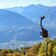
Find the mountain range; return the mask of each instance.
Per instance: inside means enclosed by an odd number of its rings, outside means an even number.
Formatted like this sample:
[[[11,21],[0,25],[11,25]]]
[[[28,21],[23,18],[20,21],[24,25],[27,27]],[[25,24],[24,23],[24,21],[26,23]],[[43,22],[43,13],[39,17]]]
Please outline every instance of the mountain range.
[[[43,24],[45,29],[46,28],[49,31],[49,35],[53,34],[51,37],[54,35],[56,36],[55,32],[56,33],[55,30],[56,30],[56,6],[44,6],[44,5],[38,4],[38,5],[34,5],[32,4],[33,5],[27,6],[27,7],[14,7],[14,8],[7,8],[7,10],[20,14],[26,17],[26,18],[28,18],[29,20],[33,21],[34,23],[37,27],[40,27],[40,18],[41,16],[45,16],[45,19],[43,20]],[[53,32],[53,33],[50,32]],[[53,33],[54,33],[54,34]]]
[[[39,34],[40,28],[40,18],[41,16],[45,16],[45,20],[44,18],[43,23],[44,28],[48,30],[49,36],[49,37],[54,38],[52,37],[56,37],[56,6],[53,6],[49,7],[51,6],[46,6],[38,4],[39,5],[32,5],[25,7],[16,7],[12,8],[0,9],[0,43],[10,42],[11,40],[20,41],[36,41],[41,40],[44,38],[40,38],[40,32]]]
[[[41,16],[45,16],[44,22],[42,23],[46,26],[45,27],[47,26],[49,29],[51,26],[52,30],[54,28],[56,28],[55,24],[56,22],[56,18],[55,20],[56,16],[56,6],[46,6],[38,4],[39,5],[32,5],[25,7],[17,7],[11,8],[7,8],[7,10],[20,14],[24,16],[35,23],[38,24],[40,23],[40,18]],[[51,24],[50,22],[51,20]]]
[[[40,35],[37,35],[38,31],[38,30],[35,29],[37,28],[33,29],[34,25],[34,22],[33,22],[25,17],[21,15],[14,12],[9,11],[4,9],[1,9],[0,12],[0,43],[2,43],[7,42],[11,40],[15,40],[20,41],[18,40],[22,41],[26,40],[25,41],[35,40],[39,39],[35,37]]]

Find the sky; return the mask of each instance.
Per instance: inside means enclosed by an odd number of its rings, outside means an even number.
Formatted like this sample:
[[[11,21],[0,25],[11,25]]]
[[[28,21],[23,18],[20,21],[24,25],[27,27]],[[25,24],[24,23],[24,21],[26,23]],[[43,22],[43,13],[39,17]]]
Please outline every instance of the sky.
[[[32,4],[36,4],[34,5],[38,4],[42,4],[48,6],[56,6],[56,0],[0,0],[0,8],[9,8],[14,7],[27,6]]]

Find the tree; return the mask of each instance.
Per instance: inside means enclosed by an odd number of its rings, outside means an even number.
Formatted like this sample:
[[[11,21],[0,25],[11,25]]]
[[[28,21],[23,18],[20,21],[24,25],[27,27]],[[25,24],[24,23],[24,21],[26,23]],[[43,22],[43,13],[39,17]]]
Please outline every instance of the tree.
[[[42,54],[38,54],[37,56],[46,56],[46,54],[44,53],[40,53]]]
[[[14,55],[12,56],[24,56],[24,55],[18,52],[14,52]]]
[[[24,55],[27,56],[35,56],[35,54],[30,52],[28,52]]]
[[[15,56],[11,53],[9,53],[5,56]]]
[[[40,48],[38,53],[40,54],[45,52],[45,44],[42,44]]]
[[[6,56],[8,52],[6,49],[3,49],[1,52],[1,56]]]
[[[53,51],[53,56],[56,56],[56,46],[54,46]]]

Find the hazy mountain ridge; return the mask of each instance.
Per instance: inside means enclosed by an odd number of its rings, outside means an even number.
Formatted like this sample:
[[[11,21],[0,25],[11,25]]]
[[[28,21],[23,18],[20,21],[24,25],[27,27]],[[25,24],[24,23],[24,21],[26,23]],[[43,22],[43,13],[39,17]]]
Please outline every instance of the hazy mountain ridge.
[[[0,13],[0,23],[2,23],[3,25],[3,23],[7,25],[7,24],[10,25],[16,25],[21,26],[19,25],[26,26],[33,25],[33,22],[28,19],[25,17],[21,15],[7,10],[2,10],[1,8]],[[30,22],[30,23],[29,24],[29,22]]]
[[[45,16],[46,16],[45,20],[44,20],[48,28],[49,27],[50,28],[49,26],[53,24],[54,26],[51,26],[51,27],[56,28],[55,25],[55,24],[56,19],[55,21],[56,16],[56,12],[55,14],[56,10],[56,6],[46,6],[38,4],[39,5],[32,5],[25,7],[20,7],[22,8],[18,7],[17,6],[17,10],[15,7],[12,11],[12,9],[7,9],[16,13],[21,13],[19,14],[23,15],[34,22],[38,24],[39,24],[40,20],[40,17],[44,15]],[[53,23],[48,23],[51,21]],[[20,11],[21,8],[22,11]]]
[[[41,38],[40,37],[40,32],[39,34],[40,28],[40,24],[39,26],[40,20],[40,16],[45,15],[46,17],[43,22],[44,28],[48,30],[50,38],[51,37],[55,37],[56,35],[56,24],[55,26],[56,22],[56,18],[55,20],[56,16],[56,12],[55,14],[56,8],[56,6],[52,7],[45,6],[41,5],[29,5],[31,6],[16,8],[12,8],[11,10],[11,8],[4,10],[1,9],[0,12],[1,16],[0,14],[0,36],[1,40],[0,38],[0,43],[6,42],[10,42],[12,40],[20,41],[18,40],[23,41],[32,41],[30,40],[34,41],[43,39]],[[47,12],[49,13],[46,13]]]
[[[39,3],[38,5],[31,5],[26,7],[22,7],[20,8],[20,7],[17,7],[17,9],[15,8],[12,10],[12,9],[7,9],[16,13],[20,13],[21,15],[23,15],[28,18],[29,20],[31,20],[37,24],[39,24],[38,27],[41,25],[39,23],[40,23],[40,17],[44,15],[45,16],[45,19],[43,20],[43,25],[44,25],[44,27],[49,31],[49,35],[50,33],[54,35],[53,33],[55,32],[56,33],[55,30],[56,30],[56,6],[44,6],[44,5],[40,5]],[[23,11],[20,11],[20,9]],[[53,33],[51,33],[51,30]],[[37,25],[36,25],[37,26]],[[56,34],[55,35],[56,35]]]
[[[23,41],[28,41],[32,40],[33,41],[39,39],[41,38],[36,38],[38,36],[39,37],[39,35],[37,35],[38,33],[38,29],[37,32],[35,27],[35,29],[31,29],[34,28],[34,23],[32,21],[21,15],[7,10],[1,9],[0,12],[1,16],[0,14],[0,43],[7,42],[11,40],[12,38],[12,40],[16,40],[20,41],[18,40]],[[39,27],[38,26],[38,28],[39,28]],[[32,37],[33,37],[33,38],[32,39]]]
[[[46,12],[49,8],[48,6],[44,6],[39,4],[37,5],[32,5],[25,7],[20,7],[12,8],[6,9],[12,11],[16,13],[19,13],[23,15],[29,19],[35,21],[37,20],[35,19],[39,20],[36,18],[38,18]],[[22,11],[20,11],[21,8]]]

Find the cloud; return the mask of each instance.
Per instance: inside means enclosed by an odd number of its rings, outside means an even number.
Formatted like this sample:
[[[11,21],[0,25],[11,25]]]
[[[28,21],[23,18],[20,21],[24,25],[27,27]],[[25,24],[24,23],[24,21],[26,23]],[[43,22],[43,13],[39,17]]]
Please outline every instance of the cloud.
[[[49,5],[53,5],[51,6],[56,5],[56,0],[0,0],[0,8],[4,8],[13,7],[26,6],[27,6],[31,4],[38,4]]]

